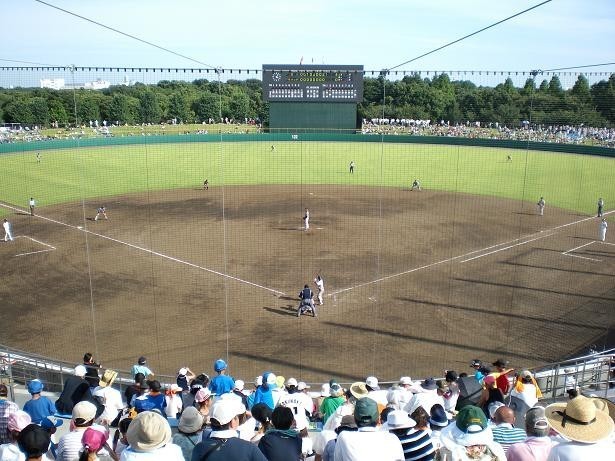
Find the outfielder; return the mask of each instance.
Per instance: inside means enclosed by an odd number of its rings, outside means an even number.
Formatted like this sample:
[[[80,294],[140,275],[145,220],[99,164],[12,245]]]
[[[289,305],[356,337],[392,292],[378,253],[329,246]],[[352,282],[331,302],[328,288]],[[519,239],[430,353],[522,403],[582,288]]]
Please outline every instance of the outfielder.
[[[354,169],[355,165],[354,161],[351,161],[349,165],[349,171],[352,175],[354,173]]]
[[[542,216],[544,215],[545,201],[543,197],[540,197],[540,199],[537,203],[538,211],[541,217]]]
[[[605,217],[600,221],[599,226],[599,238],[601,242],[604,242],[606,238],[606,234],[608,226],[608,224]]]
[[[5,242],[14,240],[12,235],[10,222],[6,219],[4,219],[3,222],[3,226],[5,233],[4,240]]]
[[[318,274],[314,280],[314,282],[316,285],[318,289],[317,298],[319,302],[319,305],[323,305],[324,289],[324,282],[321,276]]]
[[[34,209],[36,204],[34,199],[31,197],[29,201],[29,205],[30,211],[31,216],[34,216]]]
[[[308,209],[306,207],[304,217],[303,216],[304,225],[304,230],[307,231],[309,230],[309,224],[310,214]]]

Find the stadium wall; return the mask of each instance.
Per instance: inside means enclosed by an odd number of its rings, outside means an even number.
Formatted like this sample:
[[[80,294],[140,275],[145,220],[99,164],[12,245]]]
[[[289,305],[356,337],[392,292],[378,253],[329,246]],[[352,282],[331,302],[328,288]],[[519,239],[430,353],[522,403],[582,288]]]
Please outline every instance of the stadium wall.
[[[273,134],[210,134],[146,136],[73,139],[44,141],[25,143],[14,143],[0,144],[0,154],[9,153],[72,148],[113,146],[143,144],[163,144],[183,142],[251,142],[255,141],[270,142],[298,141],[327,142],[374,142],[468,146],[542,151],[591,155],[609,157],[615,157],[615,149],[605,147],[558,143],[488,139],[473,139],[454,137],[391,135],[384,136],[380,135],[341,134],[321,133],[283,133]]]

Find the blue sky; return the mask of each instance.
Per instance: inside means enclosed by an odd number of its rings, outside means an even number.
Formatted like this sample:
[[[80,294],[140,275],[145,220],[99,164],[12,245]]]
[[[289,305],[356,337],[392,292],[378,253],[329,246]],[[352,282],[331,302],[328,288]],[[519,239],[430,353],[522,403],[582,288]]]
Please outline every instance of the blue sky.
[[[171,49],[214,67],[259,69],[263,63],[298,63],[302,56],[305,64],[363,64],[366,70],[389,68],[540,2],[524,0],[388,0],[384,2],[363,0],[346,1],[326,0],[261,0],[257,2],[244,0],[209,1],[203,0],[104,0],[48,0],[53,4]],[[554,0],[545,5],[462,42],[399,69],[402,70],[517,70],[544,69],[615,61],[615,0]],[[100,66],[201,67],[194,63],[114,33],[31,0],[18,0],[2,6],[2,18],[0,58],[58,65]],[[594,69],[601,71],[615,71],[615,66]],[[0,61],[0,65],[18,65]]]

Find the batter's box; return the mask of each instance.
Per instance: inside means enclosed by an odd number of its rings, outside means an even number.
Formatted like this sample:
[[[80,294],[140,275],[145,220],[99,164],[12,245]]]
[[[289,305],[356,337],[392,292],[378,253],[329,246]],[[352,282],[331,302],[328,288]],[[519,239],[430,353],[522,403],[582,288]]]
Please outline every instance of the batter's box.
[[[606,242],[591,241],[582,245],[566,251],[561,253],[562,255],[579,258],[581,259],[599,262],[602,262],[603,260],[596,257],[583,256],[578,254],[572,254],[572,253],[585,248],[586,254],[590,254],[593,256],[599,256],[601,252],[605,257],[611,257],[615,256],[615,252],[607,252],[607,254],[599,250],[599,247],[603,247],[605,244],[609,248],[614,248],[615,244]],[[591,248],[591,251],[588,249]]]
[[[17,253],[12,256],[18,257],[37,254],[44,253],[56,250],[54,246],[38,240],[28,236],[15,236],[15,243],[17,243],[17,239],[25,239],[14,246]]]

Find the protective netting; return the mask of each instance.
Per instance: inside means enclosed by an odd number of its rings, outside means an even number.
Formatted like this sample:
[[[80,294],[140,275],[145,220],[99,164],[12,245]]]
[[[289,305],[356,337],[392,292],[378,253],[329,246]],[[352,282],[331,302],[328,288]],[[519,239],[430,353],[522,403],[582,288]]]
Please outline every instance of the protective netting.
[[[107,366],[125,369],[143,354],[158,373],[172,373],[182,366],[209,372],[216,357],[229,359],[233,375],[246,379],[268,370],[312,382],[334,377],[347,381],[371,375],[393,380],[402,375],[440,375],[445,367],[463,369],[468,359],[505,357],[518,367],[554,361],[591,345],[606,346],[613,331],[615,248],[609,234],[601,243],[597,201],[602,197],[607,224],[615,198],[615,77],[605,72],[364,72],[364,101],[357,105],[271,104],[263,100],[260,71],[239,69],[0,68],[0,171],[0,214],[12,224],[14,241],[0,246],[3,308],[0,312],[0,338],[9,346],[73,361],[88,349]],[[317,319],[307,314],[297,318],[298,293],[306,283],[317,294],[314,278],[320,273],[326,287]],[[308,120],[310,127],[268,128],[273,105],[279,122]],[[355,116],[355,129],[339,129],[338,117]]]

